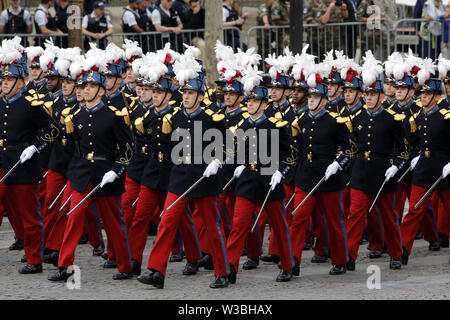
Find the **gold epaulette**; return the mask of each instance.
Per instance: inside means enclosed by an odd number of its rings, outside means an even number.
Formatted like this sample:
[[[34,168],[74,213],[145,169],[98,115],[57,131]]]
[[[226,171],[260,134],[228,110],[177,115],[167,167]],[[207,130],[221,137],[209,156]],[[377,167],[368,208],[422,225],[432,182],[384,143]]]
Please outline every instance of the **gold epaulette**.
[[[219,122],[223,120],[224,120],[225,116],[224,114],[220,114],[216,113],[210,109],[204,108],[203,109],[207,115],[211,116],[213,121],[215,122]]]
[[[410,129],[411,133],[413,133],[417,131],[417,125],[415,121],[415,117],[413,116],[412,115],[409,119]]]
[[[127,126],[130,126],[131,122],[130,118],[129,113],[126,107],[125,107],[121,110],[119,110],[113,106],[108,106],[108,108],[114,112],[116,116],[121,117],[123,117],[125,122]]]
[[[442,97],[438,102],[437,104],[440,104],[444,99],[445,101],[446,97]]]
[[[281,119],[279,119],[275,117],[270,117],[269,120],[270,121],[276,125],[276,128],[280,128],[285,126],[289,124],[289,122],[288,121],[284,121]]]
[[[296,118],[292,123],[291,125],[292,137],[294,137],[298,135],[301,131],[301,129],[298,124],[298,120],[300,119]]]
[[[171,100],[170,102],[169,100],[169,105],[174,105],[176,102],[176,100]]]
[[[450,118],[450,110],[443,108],[438,111],[443,115],[445,120],[449,120]]]
[[[69,134],[74,132],[73,119],[74,116],[79,113],[81,109],[79,109],[72,114],[69,113],[65,118],[64,121],[66,128],[66,133],[68,133]]]
[[[243,118],[246,119],[251,115],[247,112],[243,112],[242,115]]]
[[[246,118],[242,119],[234,126],[229,127],[229,129],[234,135],[236,134],[236,130],[244,123]]]
[[[391,109],[384,109],[393,116],[395,121],[402,121],[406,118],[405,114],[401,114],[397,113]]]
[[[283,121],[283,118],[281,112],[276,112],[274,116],[276,118],[281,121],[282,119]]]
[[[142,117],[138,117],[135,121],[134,124],[135,127],[139,133],[144,134],[145,130],[143,123],[144,119],[150,114],[150,110],[148,110]]]
[[[245,106],[242,106],[241,104],[241,109],[243,112],[247,112],[248,110],[249,109]]]

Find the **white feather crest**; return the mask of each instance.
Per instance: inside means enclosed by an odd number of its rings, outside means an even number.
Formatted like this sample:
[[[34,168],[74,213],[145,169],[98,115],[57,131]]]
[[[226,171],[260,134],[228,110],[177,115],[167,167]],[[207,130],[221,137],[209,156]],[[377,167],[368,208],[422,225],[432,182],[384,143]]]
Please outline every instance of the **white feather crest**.
[[[421,65],[422,61],[423,60],[419,57],[414,56],[414,54],[411,49],[410,47],[408,50],[408,52],[404,60],[405,67],[406,73],[407,71],[410,75],[411,73],[411,72],[414,67],[418,67]]]
[[[45,46],[44,54],[49,53],[54,54],[52,55],[56,56],[60,49],[60,48],[55,45],[52,38],[45,40],[44,46]]]
[[[191,56],[182,55],[179,60],[175,61],[173,66],[173,70],[175,74],[175,78],[177,79],[181,86],[183,86],[187,83],[192,79],[196,78],[202,70],[201,65]]]
[[[317,86],[318,82],[318,78],[322,81],[328,76],[331,70],[331,68],[328,64],[321,62],[323,63],[316,64],[313,62],[304,66],[304,73],[306,81],[309,87],[314,88]]]
[[[254,48],[248,48],[245,52],[238,48],[237,52],[234,57],[238,62],[244,69],[249,65],[256,66],[258,66],[261,60],[261,56],[260,55],[256,53],[256,49]]]
[[[124,39],[124,43],[122,46],[125,51],[125,58],[128,62],[132,62],[134,59],[139,58],[143,56],[143,53],[142,48],[139,47],[139,43],[136,41],[132,41],[128,39]]]
[[[395,68],[399,66],[403,65],[403,60],[404,62],[402,55],[398,52],[393,52],[388,58],[388,60],[384,62],[385,68],[385,73],[387,77],[394,77]]]
[[[419,84],[422,85],[434,75],[437,68],[436,64],[434,62],[431,58],[424,58],[418,66],[420,69],[417,74],[417,79]]]
[[[275,53],[273,53],[266,58],[265,57],[265,61],[269,66],[269,74],[272,79],[277,79],[279,75],[285,72],[285,67],[281,60],[276,57]]]
[[[39,57],[44,53],[44,49],[42,47],[38,46],[33,46],[25,48],[25,51],[27,55],[27,59],[30,64],[34,59],[35,59]]]
[[[201,52],[200,49],[194,46],[190,46],[184,43],[183,44],[184,48],[185,47],[184,57],[185,56],[191,59],[196,59],[200,56]]]
[[[100,55],[99,55],[87,57],[86,58],[83,63],[82,68],[82,72],[97,71],[101,73],[105,71],[107,67],[107,64],[104,56]]]
[[[347,77],[348,73],[351,69],[357,72],[358,76],[361,72],[361,67],[352,59],[348,57],[343,55],[341,57],[341,52],[337,51],[335,51],[337,57],[336,61],[336,65],[339,66],[338,71],[340,67],[340,76],[344,81]]]
[[[248,65],[246,69],[243,72],[244,74],[241,81],[243,84],[243,88],[246,95],[250,95],[253,90],[258,86],[259,86],[263,79],[262,77],[263,73],[263,72],[258,70],[257,66]]]
[[[442,79],[447,77],[447,74],[450,70],[450,60],[444,58],[442,54],[443,53],[441,53],[438,58],[438,65],[439,77]]]
[[[131,63],[132,69],[135,75],[141,77],[142,77],[141,70],[144,65],[144,59],[142,58],[137,58]]]
[[[241,65],[239,64],[237,60],[226,60],[224,61],[223,62],[223,68],[225,71],[223,72],[223,76],[226,82],[231,82],[235,79],[240,79],[242,76],[243,69]]]
[[[84,62],[84,57],[80,55],[73,59],[69,69],[72,79],[76,79],[81,74],[82,70],[82,66]]]
[[[168,62],[165,60],[169,60],[168,63],[174,64],[179,58],[180,60],[181,55],[170,48],[170,42],[166,43],[164,48],[157,51],[158,56],[157,56],[161,63],[163,63]],[[167,58],[170,57],[170,59]]]
[[[304,66],[314,65],[314,62],[316,57],[312,55],[307,53],[308,47],[309,49],[309,44],[306,44],[302,50],[301,56],[297,54],[294,58],[294,64],[292,68],[291,74],[296,81],[297,81],[301,80],[302,74],[303,72],[303,77],[305,74],[302,70],[306,67]]]
[[[289,49],[289,47],[285,47],[283,51],[283,55],[280,57],[279,57],[281,60],[281,62],[284,66],[284,73],[288,73],[293,66],[295,62],[295,58],[293,54]]]
[[[8,40],[8,41],[4,40],[0,49],[0,64],[3,65],[8,65],[16,62],[19,61],[22,56],[21,52],[17,49],[16,44],[12,40]]]
[[[67,77],[69,73],[69,69],[71,64],[71,61],[70,60],[62,59],[57,59],[55,63],[55,68],[62,77]]]
[[[23,53],[24,49],[24,47],[20,44],[21,42],[21,38],[18,36],[16,36],[12,39],[4,39],[2,42],[2,47],[6,48],[10,48],[12,50],[16,50],[20,52],[21,53]]]
[[[114,43],[110,42],[106,48],[105,50],[105,54],[106,62],[109,64],[117,64],[119,60],[123,59],[125,58],[125,54],[124,50],[119,47]]]
[[[375,58],[371,50],[367,50],[363,58],[363,62],[361,74],[362,80],[363,80],[363,84],[367,87],[373,84],[383,72],[383,68],[381,62]]]
[[[215,50],[216,57],[219,61],[222,60],[229,60],[234,58],[234,52],[232,48],[223,44],[218,40],[216,41]]]

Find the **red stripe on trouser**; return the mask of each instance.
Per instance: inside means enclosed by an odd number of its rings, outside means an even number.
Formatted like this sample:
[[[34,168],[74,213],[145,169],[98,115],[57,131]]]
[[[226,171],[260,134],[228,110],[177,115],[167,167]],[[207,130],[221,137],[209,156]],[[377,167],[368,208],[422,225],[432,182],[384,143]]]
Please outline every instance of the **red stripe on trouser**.
[[[62,204],[61,199],[62,197],[59,198],[51,209],[49,208],[56,198],[66,183],[68,179],[63,175],[53,171],[49,169],[47,174],[45,186],[46,186],[45,197],[45,210],[40,210],[43,214],[42,218],[44,225],[44,244],[46,244],[48,237],[56,222],[58,217],[59,210]]]
[[[395,211],[399,216],[401,222],[403,219],[404,212],[405,206],[405,204],[407,197],[410,201],[411,188],[411,184],[409,183],[408,183],[403,182],[399,183],[399,188],[395,193]]]
[[[186,235],[187,227],[190,223],[187,214],[186,208],[194,206],[198,208],[198,213],[201,217],[209,240],[209,246],[212,250],[212,254],[216,277],[226,276],[226,264],[225,266],[226,254],[222,246],[221,241],[225,241],[222,224],[219,218],[219,230],[216,221],[218,214],[214,197],[199,198],[193,199],[183,198],[174,206],[169,211],[165,210],[180,196],[168,191],[164,207],[165,207],[158,232],[156,241],[151,252],[148,263],[148,268],[159,271],[165,276],[170,252],[177,230],[179,227],[183,241],[187,256],[189,250],[194,249],[195,239],[191,236]],[[198,257],[194,262],[201,258],[199,254]]]
[[[369,214],[367,213],[375,197],[375,194],[368,194],[356,189],[351,189],[351,200],[350,213],[347,226],[347,231],[349,252],[349,256],[355,260],[357,258],[360,241],[364,231],[364,223],[366,215],[372,215],[376,215],[377,208],[382,220],[385,232],[384,235],[389,252],[389,255],[393,258],[398,259],[402,254],[402,247],[400,239],[400,232],[397,213],[394,211],[393,202],[394,193],[381,193],[377,200],[376,205]]]
[[[255,203],[237,195],[236,199],[233,223],[233,229],[229,236],[227,243],[227,250],[230,263],[234,266],[236,271],[238,271],[239,261],[245,242],[251,230],[253,223],[252,217],[255,212],[259,212],[262,203]],[[265,213],[270,225],[273,226],[273,232],[270,237],[277,237],[277,242],[281,244],[279,247],[281,251],[280,256],[282,270],[291,270],[293,266],[293,257],[290,250],[291,246],[290,243],[287,223],[283,213],[283,201],[268,201],[264,209]]]
[[[46,248],[59,251],[64,237],[65,227],[66,229],[67,218],[66,214],[70,211],[70,203],[66,205],[66,207],[61,211],[59,211],[60,208],[66,201],[72,193],[70,186],[70,181],[66,181],[66,188],[61,199],[61,203],[57,207],[57,211],[58,209],[56,220],[53,226],[48,235],[46,243]]]
[[[189,204],[189,209],[191,213],[191,215],[197,234],[200,245],[201,250],[203,253],[207,253],[211,255],[212,257],[212,249],[210,248],[205,227],[204,222],[199,213],[198,207],[193,204]],[[179,245],[174,243],[174,249]]]
[[[8,185],[5,184],[7,183],[3,183],[1,184],[0,185],[0,201],[2,204],[7,215],[9,223],[14,231],[15,235],[16,238],[22,240],[24,239],[24,228],[21,219],[19,214],[18,216],[18,211],[16,210],[8,212],[7,209],[5,202],[5,198],[10,197],[7,193],[8,189]],[[0,170],[0,178],[2,178],[4,174],[3,173],[1,169]]]
[[[351,191],[351,189],[348,185],[343,191],[343,199],[344,217],[344,222],[346,226],[348,219],[348,217],[350,212],[351,196],[350,197]]]
[[[405,217],[401,225],[401,233],[402,237],[403,245],[410,254],[414,241],[415,237],[419,230],[421,226],[423,220],[423,216],[427,214],[428,206],[431,200],[432,195],[427,197],[419,206],[416,210],[414,207],[422,197],[427,191],[427,190],[419,186],[412,184],[409,211]],[[437,190],[433,192],[439,192],[439,197],[443,202],[444,206],[448,208],[450,207],[450,188],[445,190]]]
[[[380,218],[374,207],[373,214],[367,215],[365,220],[366,224],[367,232],[367,238],[369,245],[370,250],[377,250],[381,251],[383,248],[385,243],[385,239],[383,239],[384,233],[384,226]],[[370,202],[368,210],[372,203]],[[381,212],[380,213],[381,216]]]
[[[233,214],[235,201],[235,197],[234,190],[229,189],[221,193],[218,197],[218,206],[219,212],[221,216],[223,227],[224,225],[224,231],[227,238],[232,228]]]
[[[309,197],[294,215],[290,230],[290,235],[293,248],[297,248],[294,254],[300,263],[301,261],[301,256],[309,221],[312,214],[317,206],[325,214],[326,218],[328,241],[330,246],[332,262],[337,265],[341,265],[346,264],[347,260],[345,226],[343,222],[343,212],[341,212],[340,194],[339,190],[334,192],[318,192]],[[296,188],[295,205],[297,207],[301,203],[308,193],[301,189]]]
[[[102,218],[103,224],[108,238],[108,242],[112,242],[117,259],[118,270],[121,272],[129,272],[131,269],[131,260],[128,249],[128,242],[127,235],[121,220],[119,208],[119,201],[118,196],[97,196],[99,197],[89,198],[68,217],[64,237],[60,251],[59,260],[59,267],[67,267],[73,264],[75,256],[75,250],[82,235],[88,206],[92,206],[92,200],[94,200],[99,214]],[[71,209],[81,201],[91,190],[91,185],[89,185],[83,193],[72,190]]]
[[[159,215],[163,209],[165,198],[167,192],[156,189],[151,189],[145,186],[141,185],[139,194],[139,198],[129,234],[130,238],[131,257],[142,265],[142,258],[148,235],[148,229],[151,221],[153,221],[155,215]]]
[[[437,192],[437,197],[433,200],[438,203],[435,203],[435,207],[437,206],[438,217],[437,220],[438,228],[438,232],[448,236],[450,235],[450,207],[445,206],[445,199],[441,199],[442,193],[443,192]]]
[[[17,185],[7,185],[3,182],[0,186],[0,200],[3,204],[6,211],[11,219],[21,230],[25,253],[28,264],[40,264],[42,258],[41,254],[42,244],[42,227],[39,216],[37,204],[36,190],[37,184]]]
[[[125,188],[126,192],[121,196],[121,203],[124,220],[128,232],[129,231],[133,222],[133,218],[135,214],[136,207],[132,207],[132,205],[139,195],[140,191],[140,184],[127,176],[125,182]]]

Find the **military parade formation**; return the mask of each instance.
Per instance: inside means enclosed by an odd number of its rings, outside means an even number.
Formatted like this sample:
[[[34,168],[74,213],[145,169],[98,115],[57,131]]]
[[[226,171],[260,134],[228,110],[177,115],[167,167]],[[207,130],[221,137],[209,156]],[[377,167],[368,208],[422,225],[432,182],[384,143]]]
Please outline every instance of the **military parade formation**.
[[[42,263],[56,266],[48,281],[65,282],[72,276],[77,244],[90,242],[94,255],[105,259],[104,268],[117,268],[114,280],[136,279],[141,283],[163,289],[168,262],[187,260],[183,275],[194,276],[201,267],[215,272],[210,288],[223,288],[236,283],[238,272],[258,268],[260,261],[278,264],[277,282],[285,282],[300,274],[303,250],[315,250],[311,263],[331,263],[330,276],[356,270],[360,244],[368,242],[369,258],[376,259],[386,253],[390,256],[389,268],[395,270],[407,265],[415,239],[423,237],[433,252],[449,246],[450,224],[450,61],[440,57],[436,61],[394,51],[385,62],[377,60],[369,49],[359,64],[335,49],[320,57],[309,54],[307,44],[301,54],[294,55],[286,47],[281,55],[267,56],[268,74],[259,70],[261,58],[254,48],[236,51],[218,41],[215,48],[218,76],[214,87],[208,84],[199,49],[186,45],[183,55],[170,49],[170,44],[155,52],[143,52],[137,42],[126,40],[122,47],[110,42],[103,50],[92,43],[85,54],[78,48],[60,48],[49,39],[43,47],[22,47],[20,37],[3,40],[0,50],[1,77],[0,124],[0,221],[6,215],[16,236],[10,250],[24,250],[22,274],[42,273]],[[147,261],[142,261],[149,233],[157,236]],[[268,252],[263,254],[264,232],[270,230]],[[240,257],[246,255],[246,261],[239,267]]]

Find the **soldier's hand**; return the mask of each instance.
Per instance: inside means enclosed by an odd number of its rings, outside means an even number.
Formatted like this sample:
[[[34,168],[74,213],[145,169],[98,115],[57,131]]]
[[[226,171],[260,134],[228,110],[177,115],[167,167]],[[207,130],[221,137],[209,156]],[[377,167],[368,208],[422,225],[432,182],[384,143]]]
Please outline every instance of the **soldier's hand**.
[[[339,169],[342,169],[338,163],[338,162],[335,161],[329,165],[326,170],[325,175],[325,181],[329,179],[328,178],[335,174],[336,174]]]
[[[28,160],[32,158],[33,155],[37,152],[38,152],[37,148],[33,145],[30,146],[23,150],[22,154],[20,155],[20,159],[21,163],[23,163]]]
[[[245,167],[244,165],[241,165],[237,167],[236,168],[233,175],[234,177],[239,178],[243,171],[244,171]]]
[[[103,188],[104,185],[110,183],[111,183],[118,178],[118,176],[115,172],[111,170],[111,171],[106,172],[103,177],[100,186],[100,188]]]
[[[385,178],[387,178],[384,180],[388,181],[397,174],[398,170],[398,168],[394,165],[393,165],[389,168],[388,168],[385,174]]]
[[[444,166],[442,173],[442,174],[444,180],[450,173],[450,163],[448,163],[448,164]]]
[[[220,165],[217,160],[213,160],[207,167],[204,172],[203,175],[204,176],[207,178],[208,178],[213,175],[216,175],[220,166]]]
[[[272,176],[271,179],[270,184],[272,192],[273,191],[277,185],[281,182],[281,180],[283,177],[280,171],[277,170]]]
[[[419,156],[416,156],[416,157],[412,159],[411,164],[411,170],[413,170],[417,164],[418,160],[419,160]]]

